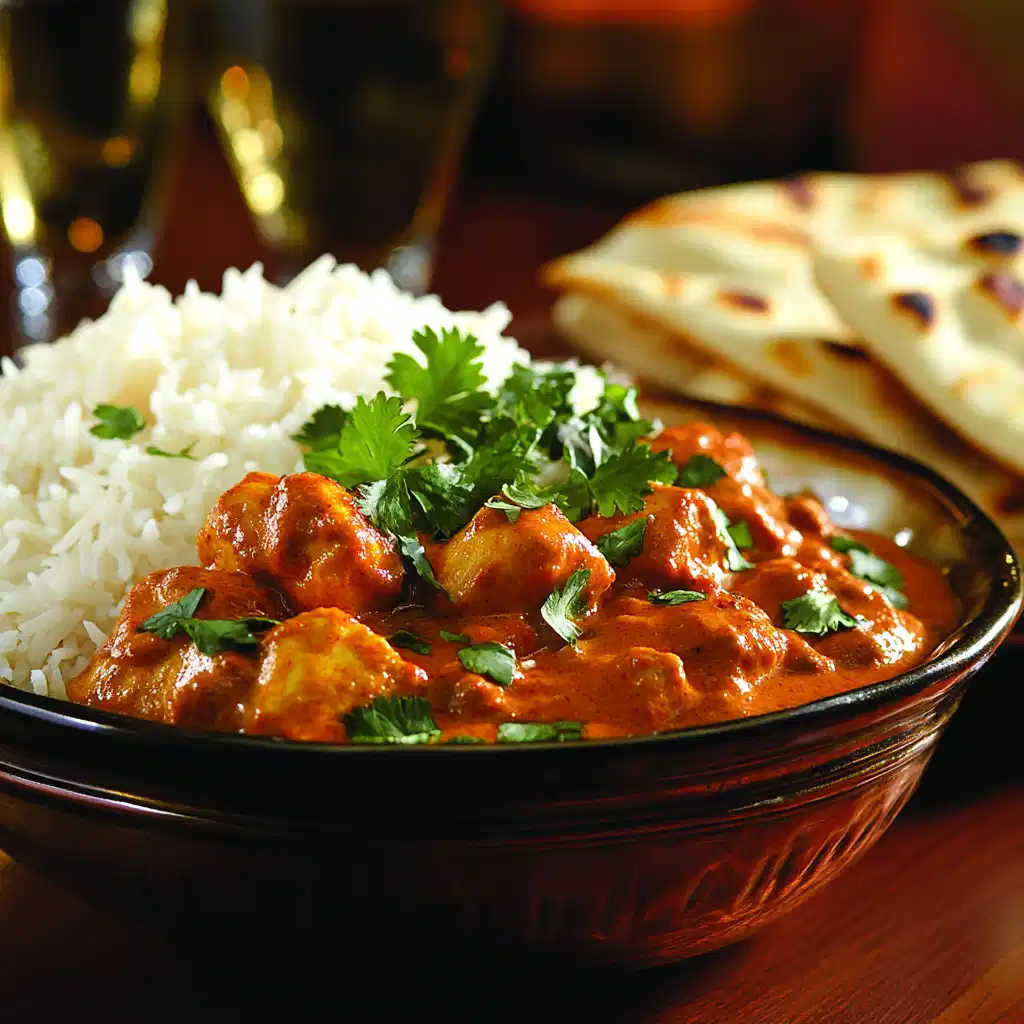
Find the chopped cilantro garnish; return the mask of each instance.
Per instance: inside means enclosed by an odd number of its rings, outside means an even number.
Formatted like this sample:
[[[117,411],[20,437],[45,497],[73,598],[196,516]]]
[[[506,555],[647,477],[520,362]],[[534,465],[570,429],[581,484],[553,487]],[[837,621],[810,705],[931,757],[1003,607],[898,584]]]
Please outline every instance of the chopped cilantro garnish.
[[[484,348],[472,334],[463,334],[456,328],[443,328],[440,336],[429,326],[413,333],[412,340],[425,356],[424,364],[405,353],[396,354],[389,365],[387,380],[392,388],[407,399],[414,399],[417,404],[416,419],[420,428],[445,435],[474,436],[478,429],[482,411],[493,403],[490,396],[482,390],[485,380],[481,358]]]
[[[319,449],[335,447],[342,431],[353,415],[337,405],[329,404],[318,409],[302,427],[300,433],[293,435],[292,439],[315,450]]]
[[[486,741],[479,737],[468,735],[456,735],[445,741],[445,745],[473,745],[485,743]]]
[[[627,515],[640,511],[644,506],[643,497],[652,492],[651,482],[670,484],[675,480],[676,470],[667,451],[654,453],[648,444],[634,443],[623,451],[610,457],[598,467],[588,483],[594,509],[601,515],[608,517],[618,512]]]
[[[554,742],[577,741],[582,739],[583,724],[575,721],[558,721],[550,723],[506,722],[498,725],[497,736],[498,743]]]
[[[538,489],[528,482],[522,481],[516,483],[503,485],[500,497],[491,498],[485,503],[486,507],[505,512],[509,522],[516,523],[520,515],[524,510],[541,508],[551,503],[551,496],[542,489]]]
[[[857,549],[853,549],[849,552],[851,561],[850,570],[852,574],[881,587],[901,588],[905,582],[903,575],[895,566],[869,551],[865,552]]]
[[[192,450],[198,442],[193,442],[176,452],[170,452],[155,446],[149,446],[145,449],[148,454],[159,457],[184,459],[196,461],[196,457],[191,454]]]
[[[727,475],[725,470],[717,461],[710,457],[702,454],[693,454],[679,472],[678,477],[678,485],[683,487],[698,488],[705,488],[710,486]]]
[[[847,553],[853,550],[859,550],[865,552],[869,552],[869,548],[852,538],[840,535],[835,535],[830,540],[830,546],[839,553]]]
[[[749,524],[742,520],[730,525],[727,529],[727,531],[738,549],[750,549],[754,547],[754,543]]]
[[[90,427],[90,434],[98,438],[127,440],[144,429],[147,423],[134,405],[121,407],[109,404],[98,404],[93,410],[93,414],[100,422]]]
[[[725,545],[726,549],[725,555],[726,567],[733,572],[745,571],[753,568],[753,564],[742,555],[730,529],[732,525],[728,517],[721,508],[715,506],[712,511],[717,527],[718,535]]]
[[[905,581],[902,573],[890,563],[876,555],[865,545],[851,538],[838,535],[831,537],[830,546],[838,552],[848,554],[850,558],[849,570],[851,574],[860,578],[887,597],[893,606],[900,609],[906,609],[909,603],[906,596],[902,591]]]
[[[441,734],[434,721],[430,701],[420,696],[376,697],[369,706],[357,708],[343,718],[350,743],[358,744],[421,744],[435,741]]]
[[[193,616],[207,592],[207,588],[197,587],[181,598],[150,616],[139,625],[137,631],[151,633],[165,640],[170,640],[180,635],[186,635],[204,655],[212,655],[225,650],[236,650],[259,645],[260,639],[255,633],[263,632],[279,624],[278,620],[261,617],[245,617],[235,620],[198,619]]]
[[[856,627],[858,621],[843,610],[834,594],[822,588],[815,588],[807,593],[782,603],[783,626],[801,633],[824,635],[830,632]]]
[[[436,589],[444,593],[444,589],[438,581],[431,565],[427,557],[425,549],[422,543],[417,537],[401,535],[397,537],[400,550],[403,556],[411,562],[419,576]]]
[[[334,447],[315,449],[305,454],[305,469],[331,478],[348,487],[372,481],[384,480],[410,458],[414,451],[415,431],[412,420],[402,407],[402,400],[379,392],[368,402],[359,396],[349,419],[341,430]]]
[[[411,650],[421,655],[431,655],[432,647],[428,640],[409,630],[398,630],[388,638],[388,642],[394,647]]]
[[[641,517],[616,530],[604,534],[597,540],[596,545],[598,549],[611,565],[621,568],[642,553],[644,541],[648,523],[646,518]]]
[[[556,633],[569,644],[576,643],[582,632],[575,620],[582,618],[586,610],[586,602],[583,595],[591,575],[591,569],[579,569],[572,573],[561,588],[556,586],[545,601],[541,609],[541,616]]]
[[[669,591],[652,590],[648,592],[647,597],[649,602],[654,605],[673,606],[699,601],[706,600],[707,595],[700,592],[681,589]]]
[[[440,633],[441,638],[447,642],[460,643],[471,643],[471,637],[467,634],[450,632],[441,628]]]
[[[465,669],[490,679],[501,687],[506,688],[511,685],[516,667],[516,659],[514,653],[508,648],[501,644],[493,642],[485,642],[464,647],[457,650],[457,656]]]

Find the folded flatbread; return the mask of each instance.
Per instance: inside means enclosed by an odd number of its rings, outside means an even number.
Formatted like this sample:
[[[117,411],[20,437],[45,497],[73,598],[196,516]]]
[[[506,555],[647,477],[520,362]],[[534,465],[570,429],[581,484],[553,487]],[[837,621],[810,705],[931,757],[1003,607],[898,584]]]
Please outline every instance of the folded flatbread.
[[[993,162],[966,167],[951,175],[929,173],[889,176],[821,175],[713,189],[660,200],[626,219],[602,241],[545,267],[544,281],[566,293],[555,306],[555,322],[566,337],[593,358],[605,359],[694,397],[773,408],[794,419],[834,426],[922,461],[954,481],[997,518],[1015,541],[1024,546],[1024,464],[1024,339],[1018,335],[1024,290],[1015,285],[1024,234],[1024,176],[1014,163]],[[941,350],[929,353],[915,297],[894,304],[889,295],[896,291],[923,292],[942,316]],[[1005,436],[990,440],[998,423]]]

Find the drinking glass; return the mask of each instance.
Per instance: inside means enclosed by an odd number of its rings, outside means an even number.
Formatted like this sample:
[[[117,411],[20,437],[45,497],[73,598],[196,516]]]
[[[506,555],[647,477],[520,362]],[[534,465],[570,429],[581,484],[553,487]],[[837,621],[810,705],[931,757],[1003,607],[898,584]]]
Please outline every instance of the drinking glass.
[[[100,311],[130,265],[145,277],[152,265],[150,253],[166,190],[170,147],[184,104],[175,61],[167,59],[174,33],[165,0],[0,0],[0,218],[13,251],[15,280],[14,345],[46,340],[84,316]]]
[[[497,0],[218,0],[209,106],[239,186],[261,234],[278,259],[283,280],[324,252],[367,269],[385,265],[401,287],[420,293],[429,283],[436,232],[462,157],[466,135],[494,52],[501,5]]]

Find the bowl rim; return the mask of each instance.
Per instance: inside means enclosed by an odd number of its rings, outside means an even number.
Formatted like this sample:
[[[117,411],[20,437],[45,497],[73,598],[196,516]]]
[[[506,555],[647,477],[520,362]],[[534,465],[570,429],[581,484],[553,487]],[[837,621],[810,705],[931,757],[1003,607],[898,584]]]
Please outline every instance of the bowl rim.
[[[993,652],[1016,622],[1024,602],[1024,576],[1020,559],[996,523],[953,484],[928,467],[912,459],[861,440],[792,421],[767,410],[743,408],[664,392],[653,385],[641,390],[640,403],[695,409],[712,417],[740,420],[796,435],[850,456],[877,461],[933,491],[960,521],[959,530],[980,549],[991,553],[992,565],[983,565],[991,580],[989,592],[979,612],[951,633],[939,654],[891,678],[793,707],[738,719],[656,733],[564,743],[383,745],[331,744],[203,730],[152,721],[83,706],[0,683],[0,712],[28,717],[46,725],[103,738],[222,750],[272,751],[281,756],[379,757],[422,756],[510,757],[541,750],[571,757],[585,751],[657,748],[758,736],[784,724],[813,724],[840,712],[855,714],[870,711],[925,690],[934,683],[959,676]]]

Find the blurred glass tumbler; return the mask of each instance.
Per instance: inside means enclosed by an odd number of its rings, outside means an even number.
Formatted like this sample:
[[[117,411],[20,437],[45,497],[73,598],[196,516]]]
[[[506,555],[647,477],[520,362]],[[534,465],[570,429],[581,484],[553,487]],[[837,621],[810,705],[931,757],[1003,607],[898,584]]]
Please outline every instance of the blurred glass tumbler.
[[[466,137],[493,54],[501,6],[497,0],[218,0],[214,68],[209,104],[238,183],[263,237],[277,256],[283,280],[326,251],[368,269],[385,265],[400,286],[419,293],[429,285],[435,236],[461,162]]]
[[[13,249],[15,278],[14,344],[47,340],[57,332],[71,327],[81,316],[99,313],[129,264],[145,277],[152,265],[150,252],[166,194],[168,158],[183,104],[175,67],[167,60],[168,0],[8,0],[0,3],[0,209],[4,230]]]

